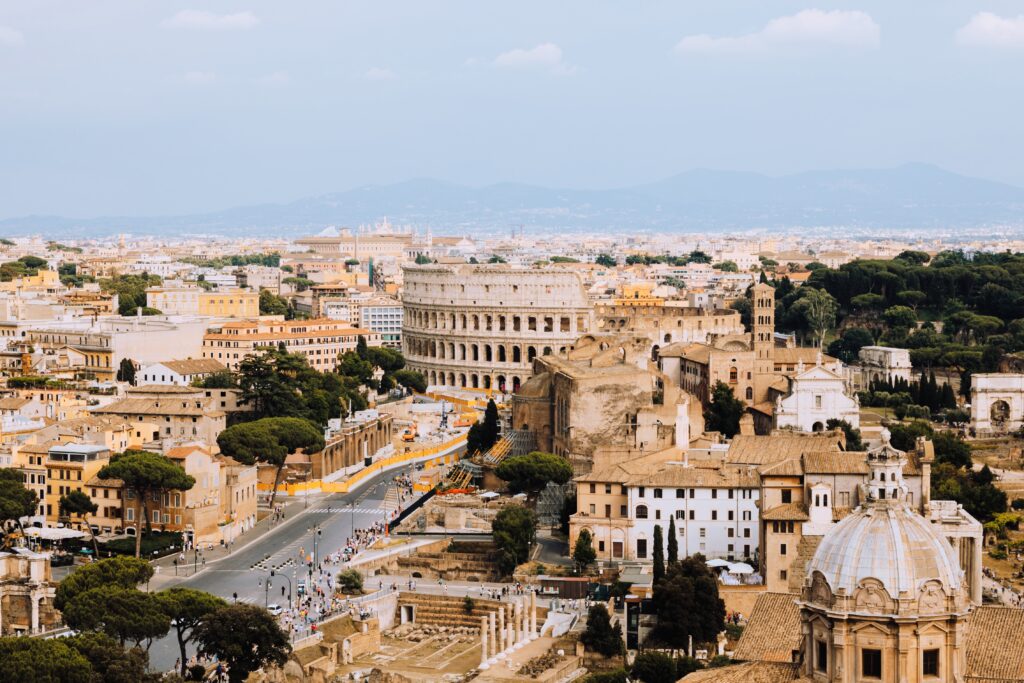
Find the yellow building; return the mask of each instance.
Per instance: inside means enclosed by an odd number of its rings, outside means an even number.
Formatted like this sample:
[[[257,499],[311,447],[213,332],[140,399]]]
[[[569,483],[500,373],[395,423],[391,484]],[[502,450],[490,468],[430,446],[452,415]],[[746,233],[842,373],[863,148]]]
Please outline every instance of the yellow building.
[[[66,444],[50,446],[45,462],[47,470],[46,497],[46,517],[49,522],[57,522],[59,515],[59,501],[62,496],[75,490],[88,492],[87,485],[109,461],[111,453],[109,449],[104,446],[89,444]]]
[[[148,307],[157,309],[168,315],[197,315],[224,317],[259,317],[259,297],[258,293],[240,289],[206,291],[198,287],[149,287],[146,291]]]
[[[381,346],[381,337],[379,333],[351,326],[348,322],[324,319],[286,321],[278,319],[261,319],[257,321],[229,322],[208,331],[203,337],[203,357],[216,359],[232,370],[237,370],[241,361],[246,357],[267,348],[283,345],[288,352],[305,356],[312,367],[323,372],[335,370],[339,362],[339,355],[347,351],[354,351],[361,335],[369,346]]]

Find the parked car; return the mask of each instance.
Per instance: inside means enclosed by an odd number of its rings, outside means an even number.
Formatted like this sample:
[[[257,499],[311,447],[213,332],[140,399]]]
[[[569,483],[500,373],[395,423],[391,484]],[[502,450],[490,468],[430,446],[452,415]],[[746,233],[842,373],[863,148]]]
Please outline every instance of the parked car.
[[[283,612],[283,608],[279,605],[275,603],[273,603],[269,605],[268,604],[267,609],[271,615],[275,616],[279,616]]]

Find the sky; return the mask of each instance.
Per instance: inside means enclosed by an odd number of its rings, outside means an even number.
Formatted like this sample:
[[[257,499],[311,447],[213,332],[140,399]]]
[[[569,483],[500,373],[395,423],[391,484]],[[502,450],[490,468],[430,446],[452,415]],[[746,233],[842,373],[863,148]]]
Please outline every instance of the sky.
[[[0,0],[0,218],[37,214],[74,216],[181,214],[270,202],[425,177],[472,185],[509,181],[568,188],[620,187],[650,182],[693,168],[741,170],[777,175],[816,169],[888,167],[910,162],[933,163],[958,173],[1024,185],[1024,4],[1019,0],[881,0],[876,2],[521,0],[506,2],[407,0],[354,2],[345,0],[180,2]]]

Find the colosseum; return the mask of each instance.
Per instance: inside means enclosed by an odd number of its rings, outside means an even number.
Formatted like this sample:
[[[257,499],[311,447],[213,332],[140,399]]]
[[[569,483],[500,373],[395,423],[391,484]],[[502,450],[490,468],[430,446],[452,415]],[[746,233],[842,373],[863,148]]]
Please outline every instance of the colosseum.
[[[404,269],[404,305],[403,349],[409,368],[423,373],[430,385],[438,385],[514,391],[531,375],[534,357],[569,351],[580,335],[588,333],[593,327],[593,310],[580,276],[569,270],[553,268],[517,267],[506,265],[408,265]]]

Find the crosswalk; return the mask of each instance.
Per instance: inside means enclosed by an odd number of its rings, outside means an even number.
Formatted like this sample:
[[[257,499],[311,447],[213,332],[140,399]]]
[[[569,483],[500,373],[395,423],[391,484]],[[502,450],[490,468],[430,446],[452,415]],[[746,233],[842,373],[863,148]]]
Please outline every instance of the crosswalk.
[[[368,514],[383,515],[384,511],[378,507],[374,508],[360,507],[335,506],[331,507],[325,507],[311,508],[307,510],[307,514],[331,514],[340,512],[360,514]]]

